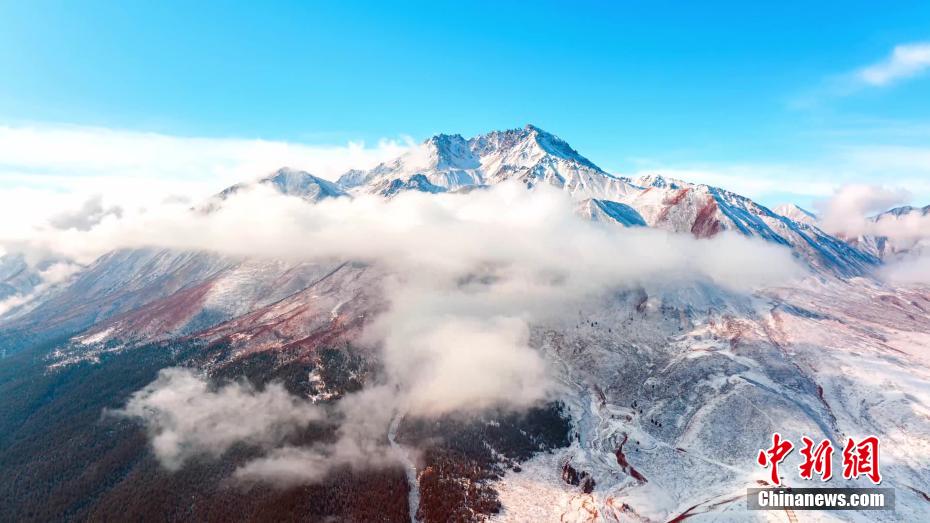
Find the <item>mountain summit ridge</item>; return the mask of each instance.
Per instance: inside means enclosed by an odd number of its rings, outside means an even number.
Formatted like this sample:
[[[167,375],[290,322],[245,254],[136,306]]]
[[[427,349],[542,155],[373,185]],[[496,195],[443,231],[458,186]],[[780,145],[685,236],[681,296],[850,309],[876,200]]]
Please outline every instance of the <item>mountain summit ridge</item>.
[[[228,187],[217,194],[216,198],[223,200],[244,189],[258,185],[269,187],[284,195],[298,197],[311,202],[316,202],[328,198],[346,196],[347,194],[335,183],[313,175],[305,171],[286,167],[282,167],[254,182],[241,182]]]
[[[515,180],[531,189],[543,184],[563,190],[580,204],[576,207],[582,216],[627,226],[643,225],[706,238],[727,230],[789,247],[816,271],[823,271],[844,277],[866,274],[880,262],[874,254],[857,248],[820,230],[814,217],[804,209],[773,211],[751,199],[722,188],[670,178],[654,172],[634,180],[607,173],[560,138],[529,123],[521,128],[491,131],[468,139],[459,134],[437,134],[395,159],[367,171],[353,170],[340,177],[336,184],[350,194],[372,194],[388,197],[410,190],[429,193],[453,192]]]
[[[424,185],[411,178],[421,174],[429,183],[430,192],[458,190],[465,187],[488,185],[515,178],[529,186],[542,182],[568,188],[571,193],[580,193],[585,197],[613,197],[627,193],[632,189],[628,181],[611,175],[583,156],[562,139],[532,124],[528,124],[522,128],[492,131],[467,139],[459,134],[439,134],[432,136],[394,160],[382,163],[367,171],[351,170],[339,177],[336,184],[345,191],[392,195],[392,188],[403,187],[417,188]]]

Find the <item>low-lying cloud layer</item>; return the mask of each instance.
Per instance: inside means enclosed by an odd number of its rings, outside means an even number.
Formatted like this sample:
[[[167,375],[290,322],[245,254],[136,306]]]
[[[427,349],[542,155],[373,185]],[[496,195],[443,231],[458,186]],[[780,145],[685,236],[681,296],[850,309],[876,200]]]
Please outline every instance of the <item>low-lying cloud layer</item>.
[[[125,408],[115,412],[120,415],[141,418],[149,430],[153,451],[164,466],[173,470],[180,468],[188,459],[202,455],[218,457],[237,443],[265,446],[278,444],[294,431],[324,417],[322,409],[291,395],[279,384],[272,384],[260,393],[246,383],[234,383],[218,389],[211,388],[207,381],[189,369],[169,368],[161,371],[155,381],[131,396]]]
[[[852,184],[841,187],[831,198],[819,203],[818,207],[820,212],[823,229],[834,234],[840,234],[847,237],[853,237],[863,235],[876,235],[880,232],[878,228],[878,223],[868,218],[891,208],[902,204],[910,199],[910,194],[902,189],[860,184]],[[886,230],[887,234],[897,234],[897,230]]]
[[[909,257],[904,258],[883,268],[880,274],[887,281],[897,284],[930,284],[930,252],[922,252],[922,253]]]
[[[320,418],[319,411],[272,388],[260,393],[236,385],[215,391],[194,376],[171,371],[132,398],[124,413],[142,418],[150,428],[156,453],[167,467],[177,467],[194,454],[220,454],[237,441],[260,443],[272,451],[238,471],[239,478],[313,482],[330,466],[384,461],[391,458],[383,444],[388,424],[395,414],[431,416],[496,407],[518,410],[549,398],[554,391],[545,359],[529,345],[529,326],[576,312],[580,303],[618,289],[640,286],[663,287],[709,283],[734,292],[749,292],[758,287],[783,283],[801,273],[789,250],[730,232],[705,241],[650,228],[625,229],[592,223],[574,215],[575,203],[563,192],[546,186],[529,191],[519,184],[505,184],[464,194],[429,195],[412,191],[390,199],[371,196],[327,200],[313,205],[260,186],[239,193],[210,213],[170,204],[143,212],[104,216],[88,230],[47,227],[26,238],[14,239],[17,247],[86,261],[115,248],[157,247],[214,251],[234,256],[297,260],[353,260],[374,264],[392,276],[384,283],[389,309],[371,323],[362,340],[380,347],[386,385],[341,399],[337,410],[344,419],[336,443],[310,448],[276,448],[287,428]],[[236,425],[255,408],[266,412],[246,424]]]
[[[13,309],[19,306],[27,303],[34,299],[56,284],[67,281],[70,277],[82,269],[80,265],[66,261],[51,261],[41,268],[36,268],[35,275],[39,280],[39,283],[30,290],[22,294],[12,294],[0,300],[0,316]]]
[[[821,225],[824,230],[847,238],[868,237],[881,239],[886,250],[885,265],[878,271],[878,275],[887,282],[898,284],[930,283],[930,214],[924,214],[917,209],[901,214],[884,213],[891,208],[902,205],[911,200],[911,195],[905,190],[869,185],[848,185],[837,191],[832,198],[821,203],[819,207],[822,216]]]
[[[353,260],[376,264],[396,276],[388,287],[390,309],[370,328],[384,348],[387,371],[410,392],[410,404],[435,413],[501,401],[522,405],[542,397],[539,355],[526,347],[526,324],[569,310],[578,301],[617,288],[648,284],[674,286],[703,281],[743,293],[761,286],[782,283],[799,271],[788,249],[736,234],[723,234],[709,241],[647,228],[620,229],[593,224],[574,215],[574,204],[565,193],[545,186],[531,192],[519,185],[503,184],[495,188],[454,195],[403,194],[391,200],[378,197],[339,198],[312,205],[259,186],[228,200],[215,212],[204,213],[173,205],[143,213],[105,217],[90,230],[47,228],[19,241],[18,247],[89,261],[112,248],[158,247],[186,250],[208,250],[235,256],[298,260]],[[410,368],[428,368],[434,374],[448,374],[456,392],[438,393],[436,380],[408,374]],[[481,388],[465,376],[486,381]]]
[[[246,180],[285,165],[333,180],[348,170],[369,168],[402,154],[412,143],[411,139],[382,140],[375,144],[356,142],[329,145],[242,138],[205,138],[82,126],[48,124],[0,125],[0,237],[10,234],[28,234],[28,225],[51,220],[65,226],[70,219],[93,221],[117,207],[134,212],[166,200],[202,199],[222,187]]]
[[[235,445],[244,444],[264,451],[264,455],[246,463],[235,472],[235,477],[245,482],[263,481],[284,485],[317,481],[336,467],[378,467],[397,462],[395,451],[386,443],[384,429],[393,412],[370,408],[383,400],[383,388],[374,388],[346,397],[333,415],[343,417],[336,441],[299,448],[285,443],[288,438],[313,423],[325,420],[328,413],[324,408],[290,394],[279,384],[270,384],[263,390],[257,390],[245,381],[215,387],[203,376],[184,368],[168,368],[161,371],[155,381],[133,394],[123,409],[111,411],[112,415],[141,419],[147,429],[154,454],[163,466],[176,471],[191,459],[202,457],[218,458]]]
[[[397,463],[401,460],[400,451],[388,444],[387,433],[391,418],[397,414],[396,408],[390,400],[391,392],[387,386],[376,386],[345,397],[338,403],[337,408],[341,421],[335,442],[304,447],[286,446],[273,449],[264,456],[247,463],[235,471],[235,477],[244,482],[267,482],[279,485],[288,485],[315,482],[322,479],[333,469],[342,467],[371,469]]]

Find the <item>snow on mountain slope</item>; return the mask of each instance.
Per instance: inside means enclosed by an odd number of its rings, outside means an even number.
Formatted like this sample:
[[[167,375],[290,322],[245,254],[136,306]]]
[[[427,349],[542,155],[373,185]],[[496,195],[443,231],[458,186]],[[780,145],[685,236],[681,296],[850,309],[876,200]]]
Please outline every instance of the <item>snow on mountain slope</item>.
[[[923,207],[903,206],[897,207],[868,218],[866,228],[873,232],[850,237],[840,235],[849,245],[880,260],[891,260],[923,252],[927,247],[927,240],[930,236],[930,205]],[[818,216],[794,204],[785,204],[776,208],[775,212],[798,223],[802,223],[815,227],[822,227]]]
[[[437,135],[392,162],[384,163],[367,172],[351,171],[339,179],[339,185],[351,191],[391,196],[407,189],[432,193],[461,190],[495,184],[508,180],[518,180],[531,189],[541,183],[562,188],[580,202],[579,213],[592,219],[603,220],[607,218],[625,225],[645,223],[650,226],[709,238],[724,230],[731,230],[790,247],[815,270],[841,276],[854,276],[869,273],[880,262],[873,254],[860,251],[809,223],[811,216],[798,208],[803,220],[799,221],[777,214],[749,199],[719,188],[670,179],[654,174],[633,181],[608,174],[557,137],[531,125],[521,129],[495,131],[466,140],[461,135]]]
[[[859,235],[848,240],[850,244],[883,260],[888,260],[924,252],[930,248],[930,205],[923,207],[904,206],[891,209],[870,218],[870,227],[876,232],[872,234]]]
[[[453,190],[460,187],[481,184],[483,179],[478,158],[470,149],[469,142],[459,135],[440,134],[430,138],[393,161],[380,164],[366,173],[350,171],[338,179],[337,184],[347,189],[365,186],[380,187],[395,181],[402,183],[408,182],[411,177],[418,175],[431,185],[447,190]],[[365,192],[375,192],[370,188]]]
[[[163,249],[116,250],[103,256],[79,273],[65,285],[54,287],[29,304],[29,310],[0,322],[0,346],[15,345],[25,338],[38,342],[82,330],[114,316],[131,311],[206,279],[234,265],[235,261],[218,255],[203,253],[180,252]]]
[[[24,256],[17,254],[0,255],[0,302],[9,297],[16,295],[26,295],[40,283],[41,279],[37,271],[30,268],[26,261]]]
[[[553,454],[541,454],[492,484],[503,503],[501,521],[666,521],[681,516],[751,520],[764,515],[745,512],[744,488],[759,485],[768,475],[754,461],[756,451],[776,431],[796,440],[803,434],[838,441],[867,432],[879,435],[886,444],[885,484],[898,490],[896,517],[920,518],[930,481],[923,472],[930,428],[924,408],[930,401],[930,359],[924,354],[930,330],[930,290],[893,290],[862,279],[820,282],[813,278],[796,288],[772,289],[754,297],[737,296],[708,285],[679,288],[644,288],[613,292],[570,315],[533,327],[530,344],[546,356],[562,385],[561,397],[570,411],[576,443]],[[312,359],[319,349],[354,342],[364,326],[385,306],[378,285],[385,275],[365,265],[343,264],[301,292],[190,336],[205,343],[203,353],[209,367],[222,368],[255,353],[269,353],[279,360]],[[589,493],[564,481],[565,463],[593,478],[594,487]],[[861,513],[839,513],[839,520],[868,521]],[[782,467],[789,472],[798,465],[793,455]],[[803,486],[801,481],[786,473],[790,485]]]
[[[291,263],[269,260],[243,260],[221,271],[165,297],[153,301],[139,308],[99,323],[73,340],[80,345],[103,344],[113,340],[121,344],[146,343],[194,333],[245,314],[299,292],[329,274],[338,264]]]
[[[815,214],[794,204],[783,204],[772,209],[775,213],[799,223],[802,223],[813,226],[818,226],[820,220]]]
[[[465,191],[516,178],[530,188],[542,183],[561,187],[577,199],[576,211],[591,220],[626,226],[651,226],[705,239],[727,229],[789,247],[817,272],[800,285],[743,296],[706,284],[668,288],[605,289],[603,298],[532,327],[530,345],[544,355],[560,384],[559,395],[571,417],[574,443],[551,454],[542,453],[488,482],[498,493],[504,508],[496,519],[515,521],[668,521],[676,518],[749,520],[768,516],[745,511],[745,488],[762,484],[768,473],[755,464],[755,454],[776,430],[796,441],[803,434],[834,440],[871,433],[883,437],[886,485],[898,489],[897,513],[836,513],[837,520],[924,519],[930,483],[927,473],[930,391],[930,289],[895,288],[864,278],[884,251],[864,252],[820,230],[799,208],[774,211],[723,189],[652,175],[632,181],[608,175],[556,137],[531,126],[466,139],[456,135],[438,135],[396,160],[367,171],[349,171],[335,188],[308,174],[284,169],[260,181],[312,203],[350,191],[391,196],[406,189],[427,192]],[[37,302],[29,312],[0,326],[0,337],[44,339],[85,330],[56,351],[51,365],[89,359],[119,343],[124,350],[149,341],[190,342],[202,350],[200,360],[207,369],[229,368],[253,355],[269,356],[273,363],[314,358],[317,351],[356,343],[364,326],[387,306],[380,286],[387,275],[375,267],[344,261],[313,265],[154,250],[112,252]],[[587,488],[565,482],[566,465],[592,479]],[[804,486],[794,474],[797,453],[784,465],[790,485]],[[221,193],[224,199],[244,187],[242,183]],[[902,210],[891,214],[895,218],[915,212]]]
[[[346,190],[383,194],[386,187],[400,187],[419,190],[424,187],[449,191],[471,186],[492,184],[511,179],[518,180],[531,187],[539,183],[548,183],[564,189],[580,198],[618,199],[635,189],[626,180],[609,175],[578,153],[562,140],[532,125],[528,125],[522,129],[496,131],[467,140],[459,135],[437,135],[393,161],[384,163],[365,173],[351,171],[342,176],[337,183]],[[410,184],[411,179],[419,174],[426,180]]]
[[[609,174],[581,155],[561,139],[532,125],[528,125],[524,128],[505,131],[496,131],[473,138],[470,142],[471,148],[480,159],[486,183],[491,184],[512,179],[520,180],[529,187],[543,182],[565,190],[577,198],[596,198],[618,200],[637,189],[626,180]]]
[[[393,196],[400,192],[410,190],[435,194],[436,193],[446,192],[447,188],[433,184],[424,174],[415,174],[404,180],[399,178],[383,179],[377,180],[372,182],[368,189],[371,193],[387,197]],[[457,190],[467,187],[477,187],[473,185],[467,185],[452,190]]]
[[[213,364],[224,364],[241,356],[257,352],[270,351],[293,353],[295,357],[308,357],[317,348],[337,346],[356,339],[364,325],[385,307],[379,287],[385,273],[373,267],[352,263],[341,263],[302,290],[283,299],[198,333],[192,337],[213,344],[223,344],[222,357]]]
[[[866,274],[880,261],[813,226],[781,216],[743,197],[718,188],[650,175],[632,181],[607,174],[557,137],[530,125],[522,129],[492,132],[467,140],[458,135],[438,135],[393,161],[367,171],[349,171],[339,182],[357,192],[369,192],[389,197],[405,189],[426,192],[465,191],[516,178],[531,188],[540,182],[561,187],[578,199],[577,212],[588,219],[628,226],[650,226],[707,238],[727,229],[790,247],[816,271],[843,277]],[[183,284],[139,291],[130,284],[99,298],[79,280],[56,299],[23,320],[48,317],[81,295],[90,299],[59,315],[63,330],[78,330],[98,324],[84,335],[93,338],[106,330],[105,340],[153,340],[194,331],[239,316],[300,290],[320,268],[289,269],[276,262],[209,259],[206,255],[162,252],[161,257],[200,260],[206,265],[181,278]],[[347,194],[339,186],[303,172],[284,168],[253,183],[269,185],[284,194],[302,197],[310,203]],[[119,281],[119,274],[145,271],[130,258],[118,263],[102,262],[108,277]],[[219,193],[216,201],[223,201],[251,184],[242,182]],[[216,294],[225,288],[227,299],[218,306]],[[177,269],[168,261],[165,277]],[[120,317],[106,323],[101,321],[114,316]],[[121,305],[110,310],[110,301]]]
[[[576,443],[551,455],[540,455],[496,483],[503,506],[501,521],[668,521],[686,517],[700,520],[765,521],[769,514],[745,511],[745,488],[765,484],[768,472],[757,465],[754,456],[775,431],[796,442],[803,435],[840,442],[874,433],[883,439],[885,485],[897,488],[897,513],[833,513],[836,520],[891,521],[922,519],[930,480],[925,473],[929,431],[930,365],[925,352],[930,323],[930,291],[893,291],[858,279],[854,284],[811,280],[803,288],[774,290],[746,301],[730,299],[711,289],[695,289],[685,294],[656,289],[616,296],[580,311],[573,324],[538,326],[533,341],[559,370],[575,425]],[[565,464],[592,477],[594,488],[589,492],[564,481]],[[797,452],[781,466],[788,486],[807,486],[797,475]],[[834,479],[831,486],[870,486],[865,483]]]
[[[102,352],[127,350],[154,341],[177,339],[205,343],[209,352],[211,346],[221,345],[222,349],[212,361],[212,365],[225,365],[244,355],[265,351],[296,351],[306,357],[316,348],[329,346],[358,335],[364,320],[382,310],[378,289],[383,274],[367,266],[348,263],[318,264],[289,264],[252,260],[231,268],[197,285],[186,288],[134,311],[101,323],[86,331],[55,351],[52,358],[53,365],[65,365],[84,360],[96,360]]]
[[[790,247],[815,270],[846,277],[862,275],[871,271],[880,261],[872,255],[861,251],[811,225],[794,221],[777,214],[747,198],[725,190],[701,184],[691,184],[677,180],[670,182],[659,176],[648,180],[642,179],[636,182],[649,186],[626,202],[640,213],[648,225],[677,232],[689,232],[697,237],[711,237],[723,230],[731,230]]]
[[[624,226],[646,226],[646,223],[637,211],[628,205],[608,200],[600,200],[591,198],[580,202],[576,210],[580,216],[595,222],[617,223]]]
[[[891,209],[872,218],[872,220],[877,222],[889,219],[899,220],[904,219],[909,216],[930,216],[930,205],[924,207],[902,206]]]
[[[224,200],[244,189],[257,184],[270,187],[284,195],[299,197],[309,202],[317,202],[323,199],[348,196],[339,186],[334,183],[312,175],[306,172],[285,167],[255,182],[247,182],[236,184],[221,191],[216,197],[220,200]]]

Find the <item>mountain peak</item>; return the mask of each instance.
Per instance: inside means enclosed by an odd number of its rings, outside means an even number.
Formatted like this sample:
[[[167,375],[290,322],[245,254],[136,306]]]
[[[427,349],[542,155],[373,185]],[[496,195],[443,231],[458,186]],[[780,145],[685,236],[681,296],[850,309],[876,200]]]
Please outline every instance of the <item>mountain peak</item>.
[[[809,225],[816,225],[819,221],[818,216],[814,213],[792,203],[787,203],[775,207],[772,211],[779,215],[800,223],[803,223]]]
[[[588,168],[603,172],[599,167],[576,151],[566,142],[560,138],[532,124],[527,124],[522,128],[518,128],[499,131],[494,131],[472,138],[469,142],[471,149],[481,156],[499,154],[508,155],[516,152],[519,157],[537,157],[550,156],[555,158],[580,164]]]
[[[529,134],[543,135],[548,136],[555,136],[532,123],[527,123],[522,129]]]
[[[432,136],[424,141],[424,143],[430,143],[440,145],[454,143],[459,141],[464,142],[466,141],[462,135],[457,133],[455,134],[449,134],[441,133]]]
[[[295,169],[288,167],[283,167],[262,179],[258,183],[271,186],[281,194],[297,196],[315,201],[325,198],[341,196],[346,194],[332,182],[317,177],[305,171]]]
[[[650,174],[637,178],[633,183],[641,187],[650,187],[666,189],[678,189],[691,184],[673,178],[669,178],[657,173],[650,173]]]
[[[930,215],[930,205],[923,207],[916,207],[909,205],[897,207],[888,210],[877,215],[872,218],[873,221],[877,221],[885,218],[891,216],[899,218],[913,214],[918,214],[924,216]]]
[[[424,143],[427,149],[425,153],[426,158],[420,158],[426,162],[420,168],[434,168],[439,170],[452,169],[474,169],[479,167],[479,161],[470,149],[468,141],[459,134],[439,134],[427,139]],[[414,150],[410,156],[423,156]]]
[[[244,189],[256,185],[265,185],[284,195],[295,196],[314,202],[327,198],[348,195],[334,183],[315,176],[305,171],[287,167],[283,167],[254,182],[238,183],[223,190],[216,196],[220,200],[224,200]]]
[[[633,188],[627,181],[608,174],[578,152],[560,138],[532,124],[519,128],[493,131],[467,139],[459,134],[439,134],[432,136],[394,160],[382,163],[370,170],[346,172],[337,182],[343,190],[371,193],[382,193],[385,187],[396,187],[400,190],[419,190],[439,188],[445,191],[456,191],[467,187],[491,185],[509,180],[516,180],[531,188],[542,182],[563,189],[581,197],[614,198],[627,194]],[[423,175],[428,184],[410,182],[415,175]]]
[[[310,180],[317,178],[308,172],[284,166],[260,179],[258,183],[271,183],[284,186],[289,185],[305,183]]]

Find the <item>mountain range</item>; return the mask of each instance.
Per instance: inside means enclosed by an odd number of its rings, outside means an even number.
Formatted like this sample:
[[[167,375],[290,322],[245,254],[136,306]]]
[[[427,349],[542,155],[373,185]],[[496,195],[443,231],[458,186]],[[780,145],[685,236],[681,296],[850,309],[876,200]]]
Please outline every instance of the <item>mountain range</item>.
[[[532,326],[531,344],[557,371],[562,397],[523,416],[494,412],[464,421],[448,417],[431,424],[406,418],[395,431],[400,442],[421,452],[412,473],[345,471],[316,490],[343,482],[355,497],[368,489],[399,503],[385,518],[440,520],[670,521],[763,518],[745,510],[745,487],[763,485],[767,472],[755,466],[755,453],[774,431],[792,437],[810,433],[837,442],[867,433],[883,437],[885,484],[897,490],[897,513],[843,512],[830,516],[848,521],[903,517],[917,522],[930,514],[930,443],[930,287],[894,287],[875,276],[883,265],[916,249],[916,243],[871,234],[845,239],[824,231],[818,215],[791,204],[771,209],[722,188],[652,175],[633,179],[609,174],[559,138],[532,125],[470,137],[440,134],[371,169],[347,171],[335,183],[289,167],[227,188],[191,212],[213,212],[238,193],[257,184],[313,205],[324,200],[374,195],[390,199],[408,191],[436,194],[481,190],[508,181],[533,189],[553,186],[571,195],[578,216],[613,227],[649,227],[708,240],[728,230],[787,248],[809,272],[802,284],[765,289],[745,298],[706,284],[671,290],[643,287],[625,290],[550,323]],[[154,465],[140,428],[125,422],[114,430],[99,419],[101,409],[117,407],[145,381],[120,383],[118,394],[90,401],[78,422],[61,428],[63,435],[112,430],[137,446],[111,445],[88,457],[53,436],[37,436],[30,424],[57,416],[87,388],[90,378],[130,364],[150,370],[177,363],[197,367],[216,379],[246,377],[260,384],[280,380],[292,391],[326,404],[377,380],[379,356],[355,342],[388,304],[379,284],[389,277],[386,268],[349,259],[324,263],[237,257],[155,248],[111,251],[61,282],[42,288],[41,270],[14,253],[0,258],[0,300],[18,295],[31,298],[0,313],[0,346],[7,366],[20,365],[18,378],[5,378],[0,395],[26,394],[21,413],[11,411],[7,435],[0,442],[0,466],[15,478],[0,493],[7,500],[39,487],[64,500],[41,514],[63,519],[103,517],[141,488],[180,489],[193,473],[168,474]],[[236,454],[226,464],[196,469],[202,478],[190,507],[167,496],[123,514],[150,520],[152,509],[179,519],[217,516],[230,495],[222,489]],[[243,517],[266,518],[283,499],[306,510],[310,491],[261,489]],[[75,464],[60,483],[20,454],[31,445]],[[309,519],[365,519],[358,507],[341,500]],[[884,225],[930,213],[928,208],[897,207],[870,219]],[[0,510],[0,520],[38,514],[35,502],[24,497]],[[69,500],[66,489],[77,489],[86,501]],[[836,486],[865,486],[862,482],[840,480]],[[88,479],[86,467],[103,472]]]

